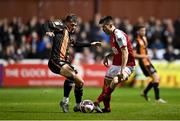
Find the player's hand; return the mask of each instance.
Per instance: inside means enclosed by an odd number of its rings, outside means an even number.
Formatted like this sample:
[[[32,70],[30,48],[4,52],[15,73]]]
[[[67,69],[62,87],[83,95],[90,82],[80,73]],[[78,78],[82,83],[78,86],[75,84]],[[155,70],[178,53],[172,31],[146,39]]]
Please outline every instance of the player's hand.
[[[91,46],[97,47],[100,47],[102,45],[101,42],[93,42],[92,41]]]
[[[118,82],[121,82],[125,80],[124,77],[125,76],[121,73],[117,75],[118,77]]]
[[[54,37],[54,35],[55,37],[54,32],[46,32],[46,35],[52,37]]]
[[[108,63],[108,59],[106,55],[103,61],[103,63],[107,68],[109,64]]]

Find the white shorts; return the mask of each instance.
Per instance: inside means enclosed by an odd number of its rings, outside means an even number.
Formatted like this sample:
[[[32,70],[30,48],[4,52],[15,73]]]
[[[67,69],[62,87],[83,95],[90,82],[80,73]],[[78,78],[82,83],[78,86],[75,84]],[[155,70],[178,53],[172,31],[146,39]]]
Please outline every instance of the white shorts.
[[[108,70],[105,76],[106,79],[112,79],[120,73],[121,67],[122,66],[111,65]],[[125,68],[123,72],[124,77],[127,78],[131,75],[134,69],[134,67],[129,66],[125,67]]]

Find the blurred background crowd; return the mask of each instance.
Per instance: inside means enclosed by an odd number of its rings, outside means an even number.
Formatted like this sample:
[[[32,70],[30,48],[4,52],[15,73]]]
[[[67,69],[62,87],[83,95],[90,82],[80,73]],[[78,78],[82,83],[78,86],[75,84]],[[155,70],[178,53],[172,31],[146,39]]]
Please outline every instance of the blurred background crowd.
[[[43,18],[39,19],[35,16],[30,19],[27,23],[24,23],[20,17],[14,17],[11,21],[5,18],[0,20],[0,59],[13,60],[17,61],[23,59],[48,59],[51,49],[52,43],[50,37],[46,36],[43,29],[43,25],[47,20]],[[137,18],[136,22],[132,23],[128,18],[121,18],[115,17],[114,19],[116,27],[122,30],[128,34],[132,42],[135,43],[135,39],[136,33],[135,29],[137,24],[142,24],[146,25],[147,29],[147,35],[149,46],[148,44],[149,54],[150,58],[160,60],[164,59],[170,62],[180,58],[180,17],[175,20],[168,18],[158,19],[152,16],[147,20],[145,20],[141,17]],[[71,48],[70,52],[75,62],[80,63],[92,64],[97,63],[102,63],[103,56],[106,52],[106,51],[110,49],[109,44],[109,37],[102,31],[98,25],[99,20],[101,16],[100,14],[96,14],[93,19],[94,20],[88,21],[83,21],[79,17],[79,27],[76,32],[72,37],[74,39],[81,42],[86,42],[101,41],[104,45],[100,48]],[[50,20],[54,19],[53,16]]]

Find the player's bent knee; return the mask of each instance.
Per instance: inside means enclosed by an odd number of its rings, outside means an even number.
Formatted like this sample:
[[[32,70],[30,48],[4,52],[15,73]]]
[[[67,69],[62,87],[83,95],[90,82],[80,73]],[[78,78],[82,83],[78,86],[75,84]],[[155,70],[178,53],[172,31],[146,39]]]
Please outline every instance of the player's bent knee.
[[[82,82],[78,83],[75,83],[75,86],[81,88],[84,86],[84,83]]]
[[[113,78],[112,82],[115,86],[116,85],[120,82],[119,81],[117,76]]]
[[[79,82],[83,82],[84,84],[84,80],[81,78],[82,77],[76,74],[74,76],[75,81]]]
[[[153,74],[153,77],[152,77],[155,83],[159,83],[160,82],[160,78],[158,74],[157,73]]]
[[[84,82],[80,82],[79,85],[79,87],[83,87],[84,86]]]
[[[76,80],[75,81],[76,86],[81,87],[85,86],[84,85],[84,80],[80,79]]]
[[[80,86],[82,89],[84,87],[84,83],[83,82]]]

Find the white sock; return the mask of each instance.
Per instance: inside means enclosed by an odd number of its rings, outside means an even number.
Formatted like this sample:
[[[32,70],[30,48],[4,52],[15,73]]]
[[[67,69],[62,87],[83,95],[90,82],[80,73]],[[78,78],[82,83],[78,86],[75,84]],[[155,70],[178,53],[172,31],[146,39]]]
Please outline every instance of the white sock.
[[[76,103],[76,107],[80,107],[80,103]]]
[[[69,102],[69,97],[63,97],[63,102],[68,104]]]

